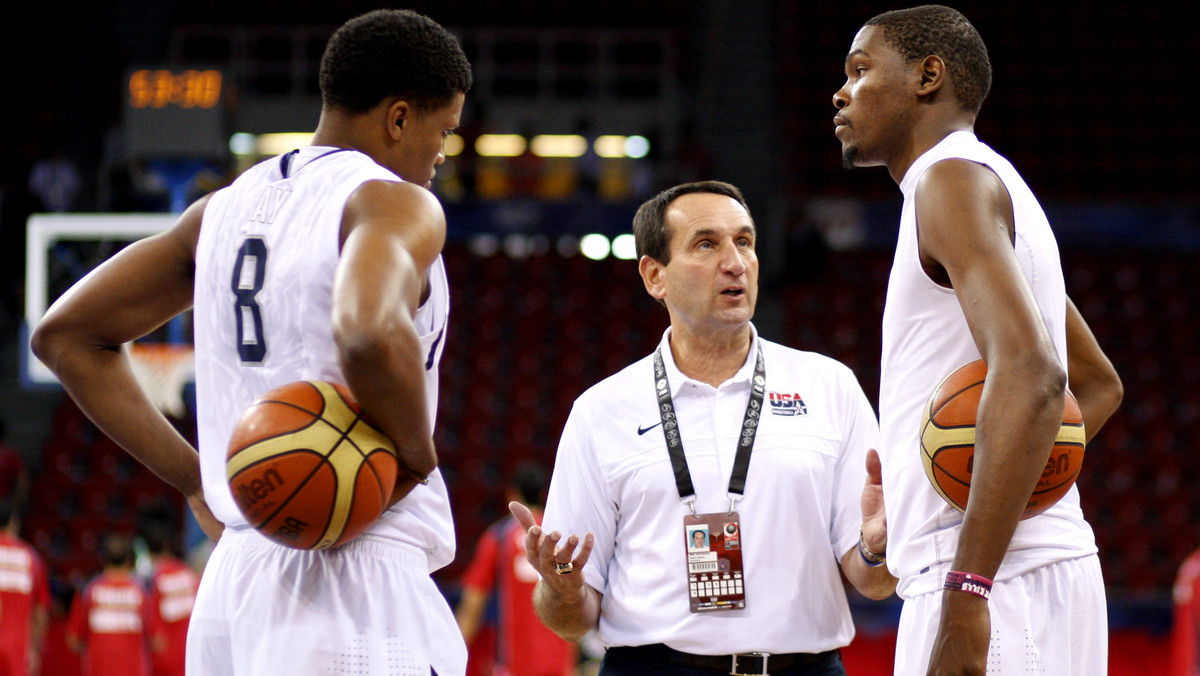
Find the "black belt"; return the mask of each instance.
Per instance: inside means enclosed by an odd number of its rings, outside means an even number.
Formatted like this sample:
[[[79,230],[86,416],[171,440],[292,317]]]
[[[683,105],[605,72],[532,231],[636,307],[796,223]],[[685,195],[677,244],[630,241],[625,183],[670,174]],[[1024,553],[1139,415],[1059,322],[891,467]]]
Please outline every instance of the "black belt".
[[[791,653],[787,654],[745,653],[729,655],[698,655],[675,650],[663,644],[654,644],[634,647],[609,647],[608,653],[622,661],[634,661],[649,665],[662,665],[667,664],[730,674],[765,675],[795,667],[821,663],[834,657],[838,651],[828,651],[821,653]]]

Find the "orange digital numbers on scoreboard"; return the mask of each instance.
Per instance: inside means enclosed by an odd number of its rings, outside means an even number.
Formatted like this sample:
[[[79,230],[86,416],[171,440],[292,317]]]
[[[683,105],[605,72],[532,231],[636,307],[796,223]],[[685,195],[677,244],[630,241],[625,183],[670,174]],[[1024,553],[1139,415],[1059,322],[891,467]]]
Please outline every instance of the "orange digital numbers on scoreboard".
[[[132,72],[129,78],[129,105],[135,109],[176,107],[205,109],[215,107],[220,99],[222,87],[222,74],[216,70],[197,70],[191,69],[178,72],[164,69],[140,69]]]

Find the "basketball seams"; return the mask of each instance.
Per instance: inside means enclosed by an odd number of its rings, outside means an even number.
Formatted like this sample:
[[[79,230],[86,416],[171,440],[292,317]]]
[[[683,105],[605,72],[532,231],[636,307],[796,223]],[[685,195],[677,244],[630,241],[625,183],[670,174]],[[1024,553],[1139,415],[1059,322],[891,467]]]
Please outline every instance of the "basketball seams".
[[[969,493],[970,481],[970,464],[976,439],[976,415],[986,377],[986,364],[980,359],[958,368],[942,379],[923,408],[919,438],[924,468],[933,488],[952,507],[964,512]],[[1086,433],[1077,401],[1068,389],[1062,420],[1044,470],[1031,494],[1022,519],[1042,513],[1062,498],[1080,475],[1086,442]]]
[[[930,419],[940,427],[947,429],[954,426],[944,426],[936,423],[936,416],[941,412],[958,398],[970,390],[976,387],[982,388],[984,384],[984,380],[979,380],[961,388],[948,395],[943,396],[941,404],[934,409],[932,400],[930,403]],[[940,393],[942,386],[940,386],[934,391]],[[964,426],[974,427],[974,422]],[[945,385],[945,381],[943,381],[943,386]]]
[[[272,460],[301,454],[316,460],[310,469],[298,464],[289,476],[286,463],[280,465],[279,470],[289,477],[278,505],[267,507],[272,511],[264,517],[254,519],[254,527],[277,543],[301,549],[322,549],[348,541],[366,529],[385,505],[390,494],[388,471],[392,470],[392,484],[395,479],[395,471],[380,454],[391,456],[393,466],[396,457],[390,440],[364,418],[361,410],[344,387],[320,381],[299,381],[268,392],[248,408],[238,425],[258,424],[268,430],[273,422],[281,422],[300,413],[308,417],[304,424],[249,441],[228,456],[226,470],[235,498],[252,481],[260,481],[260,476],[247,475],[252,469],[261,468]],[[283,414],[283,420],[272,416],[271,411],[276,406],[286,407],[291,413]],[[238,501],[244,512],[252,509]],[[312,486],[319,476],[321,485]],[[288,401],[292,396],[303,402]]]
[[[337,482],[329,523],[315,547],[322,548],[335,544],[340,538],[353,512],[353,508],[358,496],[358,480],[364,464],[370,467],[368,456],[350,436],[361,422],[364,429],[375,431],[372,427],[363,421],[362,411],[355,405],[351,405],[345,394],[337,388],[322,383],[318,387],[326,397],[328,414],[321,419],[338,433],[338,439],[325,459],[333,469]],[[372,467],[377,487],[382,493],[382,482]],[[346,453],[352,453],[351,457],[345,458]],[[348,487],[343,491],[343,484]]]

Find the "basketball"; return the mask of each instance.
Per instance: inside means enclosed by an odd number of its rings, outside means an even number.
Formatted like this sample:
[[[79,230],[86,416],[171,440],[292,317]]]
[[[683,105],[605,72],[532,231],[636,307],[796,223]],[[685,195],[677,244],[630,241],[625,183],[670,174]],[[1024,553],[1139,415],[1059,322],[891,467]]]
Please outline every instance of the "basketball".
[[[986,363],[981,359],[969,363],[953,371],[936,387],[923,411],[920,439],[924,469],[932,485],[946,502],[960,511],[966,510],[973,466],[976,415],[986,376]],[[1085,433],[1080,409],[1074,395],[1067,389],[1062,423],[1045,468],[1029,500],[1021,518],[1026,519],[1042,513],[1055,504],[1074,484],[1082,464],[1085,448]]]
[[[369,423],[345,386],[321,381],[298,381],[273,389],[254,401],[237,421],[229,446],[225,471],[236,503],[251,525],[272,541],[297,549],[323,549],[344,544],[364,532],[383,511],[394,487],[398,470],[395,450],[388,438]]]

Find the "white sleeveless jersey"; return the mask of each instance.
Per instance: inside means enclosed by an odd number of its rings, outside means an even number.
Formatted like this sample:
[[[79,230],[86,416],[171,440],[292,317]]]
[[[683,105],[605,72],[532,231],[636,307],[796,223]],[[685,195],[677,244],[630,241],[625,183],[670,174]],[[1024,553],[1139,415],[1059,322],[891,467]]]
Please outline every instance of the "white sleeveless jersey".
[[[214,515],[229,527],[249,527],[232,498],[225,475],[225,456],[235,422],[254,399],[270,389],[298,380],[346,381],[338,364],[331,324],[333,283],[339,256],[339,240],[344,203],[358,187],[368,180],[401,180],[394,174],[357,151],[310,146],[258,164],[211,197],[205,210],[197,248],[194,307],[199,445],[205,498]],[[455,541],[447,491],[440,472],[435,472],[427,486],[419,486],[379,519],[368,532],[419,547],[428,553],[431,572],[449,563],[454,557]],[[426,388],[430,425],[435,421],[438,396],[438,364],[442,354],[449,307],[449,290],[440,255],[428,272],[430,295],[417,313],[416,324],[426,356]]]
[[[914,161],[900,185],[904,200],[897,245],[888,286],[883,320],[880,413],[883,479],[889,529],[888,562],[900,581],[896,592],[905,599],[940,588],[955,554],[962,516],[936,493],[923,470],[919,438],[922,409],[935,387],[954,369],[980,357],[955,292],[931,281],[919,260],[915,203],[916,185],[926,169],[942,159],[959,158],[989,166],[1003,182],[1012,200],[1015,223],[1015,254],[1043,316],[1061,362],[1066,365],[1066,294],[1057,244],[1044,213],[1032,192],[1011,164],[968,132],[954,132]],[[1020,522],[996,578],[1005,580],[1047,563],[1096,552],[1094,537],[1080,510],[1078,488],[1074,488],[1046,513]]]

